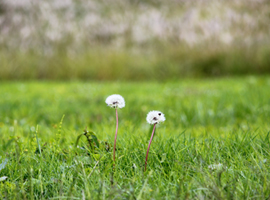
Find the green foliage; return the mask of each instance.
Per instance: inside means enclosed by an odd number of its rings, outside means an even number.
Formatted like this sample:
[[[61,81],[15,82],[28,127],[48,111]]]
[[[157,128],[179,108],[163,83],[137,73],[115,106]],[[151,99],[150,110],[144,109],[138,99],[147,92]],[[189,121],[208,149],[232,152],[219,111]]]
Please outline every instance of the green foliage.
[[[128,49],[118,49],[106,47],[98,47],[94,49],[87,49],[82,52],[75,53],[71,56],[65,50],[66,46],[60,46],[59,50],[50,55],[46,55],[31,51],[27,52],[19,52],[0,50],[0,80],[33,80],[38,79],[61,80],[124,80],[128,81],[147,80],[156,80],[160,81],[169,80],[175,80],[186,77],[210,77],[270,73],[270,61],[269,57],[270,51],[270,47],[255,47],[251,48],[239,47],[232,47],[216,49],[211,47],[193,48],[183,46],[177,47],[159,43],[154,46],[146,47],[140,47]]]
[[[209,79],[200,80],[196,79],[162,83],[148,82],[133,83],[129,82],[67,82],[1,82],[0,89],[2,95],[0,99],[0,163],[8,159],[4,168],[1,167],[0,177],[7,176],[6,180],[0,182],[0,199],[47,199],[51,198],[70,199],[146,199],[269,199],[270,175],[270,111],[270,77],[246,77],[244,78]],[[115,166],[113,169],[112,148],[115,130],[115,119],[114,110],[105,105],[106,96],[114,93],[120,93],[126,100],[126,107],[119,111],[119,127]],[[153,128],[144,120],[148,111],[156,109],[160,110],[166,115],[166,122],[157,127],[149,154],[147,171],[143,173],[145,155],[149,139],[149,129]],[[91,131],[81,131],[87,126]]]

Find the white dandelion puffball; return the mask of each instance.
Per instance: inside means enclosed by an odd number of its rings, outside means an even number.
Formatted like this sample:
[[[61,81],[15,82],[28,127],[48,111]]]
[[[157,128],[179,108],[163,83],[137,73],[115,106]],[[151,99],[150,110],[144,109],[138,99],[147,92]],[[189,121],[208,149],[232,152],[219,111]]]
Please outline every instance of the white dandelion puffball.
[[[124,98],[121,95],[115,94],[108,96],[105,102],[107,105],[113,108],[121,108],[125,107],[125,102]]]
[[[219,163],[217,164],[212,164],[208,166],[208,169],[213,170],[221,170],[223,168],[223,164]],[[227,168],[227,167],[226,166],[226,168]]]
[[[146,119],[149,124],[154,124],[158,123],[157,124],[161,122],[164,122],[165,121],[165,117],[163,113],[159,111],[150,111],[147,115]]]

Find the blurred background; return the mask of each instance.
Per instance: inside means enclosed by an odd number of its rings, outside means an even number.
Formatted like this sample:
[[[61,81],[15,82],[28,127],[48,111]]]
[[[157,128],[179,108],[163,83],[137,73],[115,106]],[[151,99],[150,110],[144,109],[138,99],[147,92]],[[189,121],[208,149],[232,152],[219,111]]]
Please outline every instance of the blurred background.
[[[270,73],[270,0],[145,0],[42,0],[0,0],[0,80],[121,80],[131,81],[146,80],[156,80],[163,81],[189,77],[209,77],[234,76]]]

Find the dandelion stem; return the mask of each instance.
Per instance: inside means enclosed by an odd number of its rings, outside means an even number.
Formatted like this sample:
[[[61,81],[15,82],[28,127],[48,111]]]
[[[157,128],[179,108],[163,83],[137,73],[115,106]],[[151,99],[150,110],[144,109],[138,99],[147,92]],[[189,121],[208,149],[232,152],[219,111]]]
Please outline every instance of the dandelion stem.
[[[118,126],[118,116],[117,109],[115,109],[116,111],[116,130],[114,144],[113,158],[113,159],[115,163],[115,157],[116,143],[117,138]]]
[[[156,123],[155,122],[153,129],[153,130],[150,141],[149,142],[149,143],[146,155],[145,163],[145,167],[144,171],[146,171],[147,165],[147,163],[148,155],[151,143],[154,135]]]

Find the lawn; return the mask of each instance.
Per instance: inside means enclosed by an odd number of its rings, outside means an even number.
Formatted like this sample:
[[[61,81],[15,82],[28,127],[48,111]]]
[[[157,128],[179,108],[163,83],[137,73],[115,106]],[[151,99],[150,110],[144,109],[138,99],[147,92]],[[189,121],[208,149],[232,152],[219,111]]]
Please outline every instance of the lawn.
[[[203,79],[186,79],[173,82],[38,82],[0,82],[1,95],[0,102],[0,164],[0,199],[266,199],[270,197],[270,76],[258,77],[250,76],[241,78]],[[115,128],[115,111],[105,104],[106,97],[112,94],[120,94],[125,98],[126,106],[118,110],[119,118],[119,126],[115,167],[112,159]],[[143,173],[145,155],[153,126],[146,123],[146,114],[152,110],[161,110],[165,115],[167,121],[158,125],[149,153],[147,171]],[[83,133],[87,126],[89,142],[83,135],[77,142],[78,136]]]

